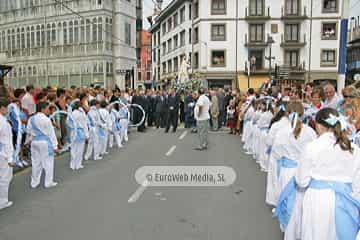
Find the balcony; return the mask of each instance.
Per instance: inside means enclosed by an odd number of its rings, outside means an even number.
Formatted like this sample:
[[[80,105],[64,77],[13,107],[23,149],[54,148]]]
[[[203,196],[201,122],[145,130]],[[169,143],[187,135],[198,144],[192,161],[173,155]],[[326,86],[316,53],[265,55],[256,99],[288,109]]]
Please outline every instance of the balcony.
[[[294,48],[301,48],[305,46],[306,44],[306,34],[303,35],[303,39],[302,41],[299,36],[299,39],[296,41],[291,41],[285,40],[284,35],[283,33],[281,36],[281,42],[280,46],[286,49],[289,48],[293,49]]]
[[[245,34],[245,46],[249,48],[256,49],[262,49],[267,47],[268,45],[268,44],[265,40],[259,41],[249,41],[248,36],[249,35]]]
[[[290,21],[294,20],[297,21],[304,20],[308,18],[307,13],[307,9],[305,6],[302,10],[301,8],[297,9],[287,9],[284,7],[282,7],[281,10],[281,19],[285,21]]]
[[[255,10],[255,12],[253,13],[248,9],[250,8],[245,8],[245,19],[248,21],[265,21],[270,20],[270,7],[268,7],[265,11],[265,8],[264,8],[260,11]],[[260,14],[258,13],[261,12]]]
[[[305,68],[305,62],[302,63],[297,66],[295,66],[283,65],[278,67],[277,71],[277,75],[280,81],[281,80],[287,80],[291,79],[296,80],[305,80],[305,75],[306,71]]]

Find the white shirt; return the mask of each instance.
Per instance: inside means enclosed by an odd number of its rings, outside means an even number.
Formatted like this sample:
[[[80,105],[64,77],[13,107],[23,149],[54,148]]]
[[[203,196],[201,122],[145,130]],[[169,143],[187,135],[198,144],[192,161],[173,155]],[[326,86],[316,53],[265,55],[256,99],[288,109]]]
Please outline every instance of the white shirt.
[[[272,146],[275,140],[280,129],[285,128],[290,128],[290,122],[288,118],[287,117],[283,117],[277,122],[273,123],[271,127],[267,136],[266,142],[267,146]]]
[[[0,114],[0,168],[4,168],[4,166],[8,167],[8,163],[11,163],[13,160],[13,150],[14,152],[12,141],[12,132],[10,124],[4,116]]]
[[[258,123],[257,123],[259,128],[268,128],[270,124],[273,117],[273,114],[269,111],[265,111],[267,112],[262,112],[260,115],[260,117],[258,121]]]
[[[317,136],[314,130],[310,127],[304,124],[303,125],[300,134],[297,139],[296,139],[290,126],[280,129],[277,134],[274,143],[274,149],[280,149],[282,156],[278,157],[287,157],[292,160],[298,162],[300,159],[301,154],[306,145],[312,141],[316,139]]]
[[[211,119],[210,118],[209,109],[210,109],[211,103],[208,97],[204,94],[198,98],[194,110],[195,119],[198,121],[202,121]],[[199,107],[202,107],[201,113],[199,115]]]
[[[323,134],[307,145],[302,153],[296,176],[296,180],[300,187],[307,187],[312,177],[313,178],[319,180],[344,182],[353,184],[353,191],[355,196],[360,196],[360,150],[355,145],[353,153],[347,151],[343,151],[337,143],[335,146],[336,139],[333,133],[328,132]]]
[[[36,111],[36,105],[33,97],[30,93],[26,93],[22,99],[21,102],[22,107],[28,111],[29,115],[34,114]]]
[[[87,116],[83,109],[82,108],[78,108],[80,109],[75,110],[72,112],[72,116],[74,119],[74,120],[78,126],[84,130],[85,136],[87,139],[89,136],[89,131],[87,121]]]
[[[325,108],[330,108],[337,109],[338,105],[341,100],[341,99],[336,93],[330,100],[328,99],[325,100],[323,106]]]
[[[55,151],[58,147],[58,144],[53,125],[49,117],[48,117],[43,113],[38,113],[30,118],[34,118],[35,124],[36,126],[41,132],[49,137]],[[26,143],[27,143],[33,140],[31,139],[36,136],[36,132],[32,129],[32,125],[29,118],[29,124],[27,124],[27,136]]]

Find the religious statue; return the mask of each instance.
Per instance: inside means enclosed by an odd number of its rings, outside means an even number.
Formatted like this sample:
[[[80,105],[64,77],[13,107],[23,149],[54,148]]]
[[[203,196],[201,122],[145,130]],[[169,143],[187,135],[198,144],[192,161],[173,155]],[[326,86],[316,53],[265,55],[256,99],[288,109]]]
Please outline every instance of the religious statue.
[[[187,56],[186,54],[183,58],[182,62],[180,66],[179,75],[178,77],[179,83],[184,83],[189,81],[190,80],[189,77],[188,69],[190,66],[189,62],[187,58]]]

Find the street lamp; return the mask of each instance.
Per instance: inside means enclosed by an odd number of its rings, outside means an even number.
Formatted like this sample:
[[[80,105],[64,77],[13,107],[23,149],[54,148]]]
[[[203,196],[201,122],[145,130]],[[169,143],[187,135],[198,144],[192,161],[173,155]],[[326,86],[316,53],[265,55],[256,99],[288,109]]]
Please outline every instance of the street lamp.
[[[272,57],[272,44],[276,43],[275,42],[272,37],[273,36],[268,35],[268,38],[267,43],[269,46],[269,57],[265,57],[265,59],[269,61],[269,77],[271,80],[272,64],[272,60],[276,59],[274,58],[276,57]]]
[[[4,83],[4,79],[7,74],[11,71],[12,67],[13,66],[4,65],[0,65],[0,99],[3,98],[8,98],[8,95],[7,90]]]

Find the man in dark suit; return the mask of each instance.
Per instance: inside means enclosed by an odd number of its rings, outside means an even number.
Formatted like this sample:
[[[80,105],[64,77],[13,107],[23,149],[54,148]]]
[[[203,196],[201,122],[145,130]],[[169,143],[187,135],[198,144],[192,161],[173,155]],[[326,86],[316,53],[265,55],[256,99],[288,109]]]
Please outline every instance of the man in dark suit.
[[[155,97],[152,90],[148,90],[146,98],[148,104],[148,108],[147,117],[148,127],[152,127],[155,121]]]
[[[173,132],[176,132],[177,127],[178,123],[178,118],[179,106],[180,100],[179,102],[179,97],[176,93],[175,89],[171,89],[169,94],[165,102],[167,104],[165,104],[167,108],[167,121],[166,128],[165,132],[167,133],[169,130],[171,124],[173,127]]]
[[[225,125],[226,119],[226,115],[225,98],[224,89],[220,88],[218,91],[217,96],[218,100],[219,114],[218,128],[220,129]]]
[[[160,91],[159,91],[155,99],[155,119],[156,127],[159,128],[159,127],[164,128],[165,126],[166,117],[165,110],[165,98],[163,90],[162,90]]]
[[[143,90],[140,90],[140,94],[138,96],[134,96],[133,99],[133,103],[136,104],[140,105],[143,108],[146,114],[148,111],[148,103],[145,95]],[[134,121],[137,123],[139,123],[142,117],[142,115],[141,111],[137,108],[135,108],[134,111],[135,111],[134,114]],[[145,119],[142,124],[139,126],[138,127],[138,132],[145,132],[146,127],[145,126]],[[145,118],[146,120],[146,115]]]

